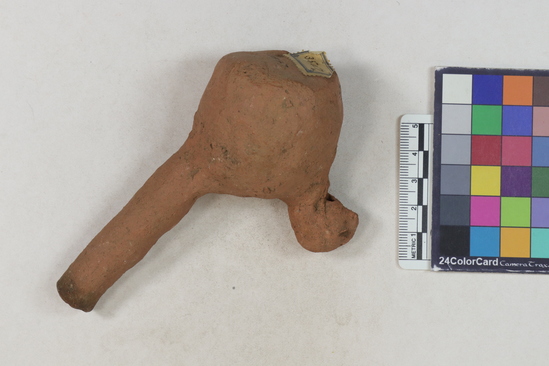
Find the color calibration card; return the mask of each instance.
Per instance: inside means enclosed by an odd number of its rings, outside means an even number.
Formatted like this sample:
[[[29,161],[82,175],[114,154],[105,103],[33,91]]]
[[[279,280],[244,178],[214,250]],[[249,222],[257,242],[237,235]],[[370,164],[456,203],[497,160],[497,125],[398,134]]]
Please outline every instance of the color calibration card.
[[[435,72],[435,94],[432,223],[432,266],[434,270],[517,272],[549,272],[549,71],[451,68],[440,68]]]

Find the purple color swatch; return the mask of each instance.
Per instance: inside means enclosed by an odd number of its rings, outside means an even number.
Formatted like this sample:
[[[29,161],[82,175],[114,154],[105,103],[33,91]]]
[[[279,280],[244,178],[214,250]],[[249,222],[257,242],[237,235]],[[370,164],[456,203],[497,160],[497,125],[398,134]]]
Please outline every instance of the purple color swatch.
[[[501,169],[501,196],[512,197],[530,197],[532,192],[532,167],[510,166],[503,166]]]
[[[545,228],[549,227],[549,198],[532,198],[532,219],[531,226],[538,228]]]

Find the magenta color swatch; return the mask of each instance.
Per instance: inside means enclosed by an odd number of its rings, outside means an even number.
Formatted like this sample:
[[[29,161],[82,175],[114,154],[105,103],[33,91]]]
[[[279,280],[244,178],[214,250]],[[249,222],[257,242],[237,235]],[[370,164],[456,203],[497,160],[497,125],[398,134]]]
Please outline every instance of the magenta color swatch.
[[[500,226],[500,197],[471,196],[471,206],[470,224],[473,226]]]

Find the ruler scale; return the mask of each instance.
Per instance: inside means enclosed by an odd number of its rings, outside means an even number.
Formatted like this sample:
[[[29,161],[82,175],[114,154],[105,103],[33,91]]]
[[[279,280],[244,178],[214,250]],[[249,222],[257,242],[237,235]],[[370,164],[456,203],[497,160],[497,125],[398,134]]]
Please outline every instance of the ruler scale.
[[[431,191],[431,181],[432,135],[433,119],[431,115],[404,115],[401,120],[400,127],[400,154],[399,183],[399,224],[398,253],[399,265],[405,269],[430,269],[431,265],[430,227],[431,215],[430,197]]]

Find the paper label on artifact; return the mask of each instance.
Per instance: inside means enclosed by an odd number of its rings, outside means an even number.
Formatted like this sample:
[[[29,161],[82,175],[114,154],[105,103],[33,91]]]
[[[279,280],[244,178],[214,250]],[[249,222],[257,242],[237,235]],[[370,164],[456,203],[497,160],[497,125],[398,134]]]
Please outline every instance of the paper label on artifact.
[[[303,52],[284,54],[284,55],[292,60],[303,74],[309,76],[319,76],[329,78],[331,77],[334,71],[333,67],[330,64],[325,52],[321,51],[301,51]]]

